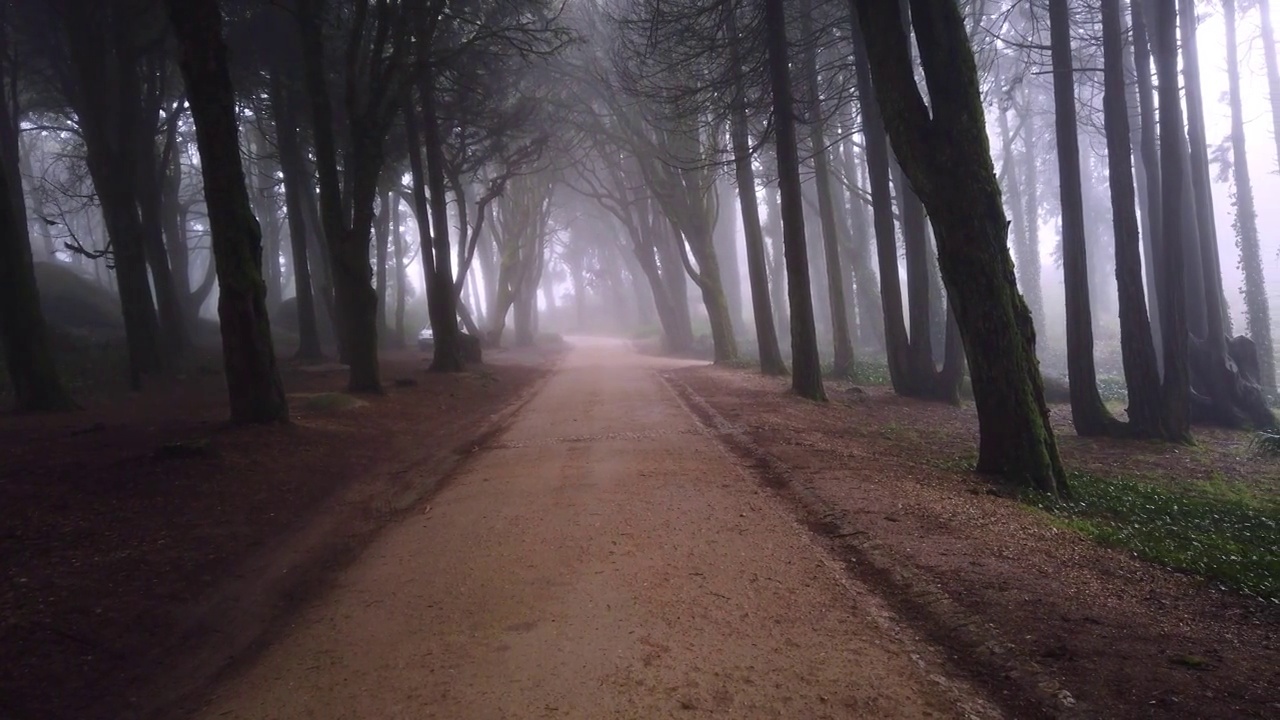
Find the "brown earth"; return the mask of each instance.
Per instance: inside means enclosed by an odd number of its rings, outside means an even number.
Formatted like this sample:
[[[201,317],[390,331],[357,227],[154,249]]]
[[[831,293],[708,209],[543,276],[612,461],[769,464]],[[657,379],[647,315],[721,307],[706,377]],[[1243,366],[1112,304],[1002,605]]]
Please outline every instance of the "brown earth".
[[[982,694],[956,678],[949,664],[905,629],[868,588],[854,581],[782,504],[758,483],[682,405],[655,372],[679,362],[638,356],[619,342],[581,342],[506,430],[474,455],[438,495],[377,538],[331,590],[309,604],[261,657],[221,686],[199,718],[592,718],[948,718],[1001,716]]]
[[[294,422],[280,427],[233,428],[225,426],[226,407],[220,377],[211,373],[151,385],[142,394],[126,395],[106,390],[84,397],[85,411],[50,417],[0,417],[0,719],[19,720],[172,717],[173,706],[238,656],[252,649],[277,618],[305,597],[405,506],[426,492],[479,441],[476,435],[545,376],[552,355],[498,353],[483,367],[459,376],[429,376],[421,355],[403,352],[384,361],[385,396],[360,398],[357,407],[344,408],[346,397],[320,394],[343,390],[346,372],[339,368],[284,368]]]
[[[1030,715],[1070,713],[1109,718],[1280,718],[1280,613],[1274,605],[1211,587],[1203,581],[1146,563],[1123,551],[1105,548],[1050,524],[1046,517],[1015,501],[994,495],[989,481],[964,470],[976,454],[976,419],[972,410],[902,399],[884,389],[829,385],[833,403],[814,404],[789,395],[784,382],[743,371],[700,367],[671,373],[673,383],[723,424],[722,432],[739,437],[738,450],[758,464],[821,532],[842,550],[854,574],[877,588],[890,604],[996,694],[1034,694],[1048,684],[1065,703],[1029,710]],[[1278,463],[1247,458],[1243,434],[1199,429],[1197,449],[1077,438],[1070,433],[1067,408],[1053,408],[1065,462],[1071,467],[1104,475],[1137,475],[1149,481],[1175,483],[1191,478],[1247,483],[1261,493],[1280,487]]]

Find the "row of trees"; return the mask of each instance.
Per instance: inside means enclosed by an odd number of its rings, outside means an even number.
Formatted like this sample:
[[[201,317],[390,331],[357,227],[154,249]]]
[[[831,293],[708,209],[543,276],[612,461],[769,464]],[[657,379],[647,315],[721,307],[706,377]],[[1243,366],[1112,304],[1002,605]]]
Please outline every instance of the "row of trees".
[[[1044,323],[1038,231],[1043,223],[1042,175],[1057,166],[1061,239],[1058,249],[1066,292],[1067,359],[1074,425],[1080,434],[1189,440],[1192,420],[1238,427],[1274,425],[1262,389],[1274,386],[1273,351],[1244,139],[1233,3],[1222,7],[1227,20],[1233,130],[1229,145],[1250,337],[1231,338],[1215,232],[1193,2],[1066,2],[743,3],[726,0],[638,1],[618,4],[607,27],[591,26],[597,47],[578,62],[593,160],[582,184],[625,225],[643,262],[662,267],[663,236],[673,235],[688,277],[702,290],[719,361],[735,357],[731,322],[721,318],[724,293],[712,228],[726,205],[716,186],[731,176],[738,188],[757,345],[764,372],[782,372],[771,286],[786,285],[793,388],[806,398],[824,398],[818,343],[829,342],[838,375],[853,368],[853,337],[874,336],[882,343],[893,386],[901,395],[956,400],[966,360],[983,431],[979,468],[1023,477],[1051,492],[1063,483],[1045,407],[1035,352],[1035,320]],[[1095,308],[1117,312],[1129,403],[1128,422],[1122,424],[1107,411],[1097,388],[1093,331]],[[1081,121],[1098,124],[1107,163],[1096,163],[1079,142]],[[982,97],[995,97],[1002,164],[995,169]],[[785,273],[769,273],[761,238],[771,230],[785,258]],[[762,224],[758,176],[780,189]],[[1053,158],[1046,163],[1042,126],[1052,125]],[[653,234],[638,219],[655,212],[664,217]],[[1079,67],[1103,68],[1098,80],[1080,81]],[[1030,308],[1016,290],[1010,244]],[[680,317],[663,324],[680,341]],[[1098,228],[1096,218],[1110,215],[1111,228]],[[870,207],[870,232],[861,215]]]
[[[293,278],[301,359],[319,359],[321,330],[331,327],[353,391],[378,392],[379,303],[371,261],[385,274],[385,242],[371,243],[404,201],[414,212],[420,239],[417,250],[436,332],[435,370],[454,371],[463,365],[456,320],[464,282],[485,219],[511,179],[536,171],[545,144],[539,63],[567,41],[552,4],[501,1],[466,6],[385,0],[357,4],[309,0],[281,3],[234,0],[170,5],[150,0],[23,2],[4,2],[0,31],[5,43],[5,173],[15,214],[6,230],[10,295],[4,305],[5,348],[20,410],[51,409],[68,406],[42,337],[26,217],[29,208],[47,250],[107,261],[121,305],[132,383],[180,368],[191,348],[200,307],[214,282],[191,283],[192,262],[207,234],[213,247],[207,268],[216,270],[219,320],[235,420],[280,420],[286,416],[268,328],[264,284],[281,287],[282,253]],[[64,214],[52,213],[39,192],[24,202],[20,167],[41,147],[58,161],[49,163],[58,185],[83,191],[100,210],[101,242],[88,242]],[[449,205],[465,223],[457,242],[464,252],[455,269]],[[403,247],[399,244],[398,294],[404,298]],[[254,387],[235,381],[238,373],[261,376]],[[37,137],[20,153],[21,133]]]
[[[180,366],[196,339],[199,308],[214,288],[234,419],[265,422],[286,417],[266,309],[292,284],[300,359],[318,360],[331,334],[354,391],[379,391],[378,356],[392,285],[401,341],[409,259],[418,258],[435,340],[433,370],[459,370],[467,335],[497,343],[512,316],[517,342],[532,343],[554,263],[566,267],[581,318],[589,285],[657,320],[669,351],[686,352],[696,343],[691,298],[704,310],[717,362],[737,361],[740,337],[752,336],[762,372],[791,375],[792,389],[807,399],[825,398],[820,346],[843,377],[854,373],[856,352],[883,354],[895,392],[956,403],[967,368],[981,426],[980,468],[1053,493],[1065,490],[1036,355],[1036,329],[1045,327],[1038,233],[1051,206],[1060,220],[1072,410],[1077,432],[1189,440],[1191,421],[1272,425],[1261,387],[1275,384],[1261,253],[1248,178],[1238,74],[1233,72],[1231,160],[1250,338],[1231,338],[1215,235],[1193,3],[1188,0],[1069,2],[634,0],[568,6],[516,0],[474,3],[416,2],[71,0],[3,2],[6,133],[0,144],[11,202],[0,329],[21,409],[68,407],[50,361],[32,271],[32,247],[108,261],[121,304],[133,382]],[[1094,312],[1118,315],[1129,408],[1126,424],[1110,416],[1096,388]],[[23,165],[45,167],[61,194],[22,193]],[[78,193],[101,206],[99,243],[83,213],[55,212]],[[1081,146],[1081,122],[1106,140],[1105,165]],[[1056,169],[1060,198],[1048,204],[1041,179]],[[402,210],[414,221],[418,243],[405,243]],[[1226,2],[1230,50],[1236,46],[1234,3]],[[206,234],[212,260],[194,262]]]

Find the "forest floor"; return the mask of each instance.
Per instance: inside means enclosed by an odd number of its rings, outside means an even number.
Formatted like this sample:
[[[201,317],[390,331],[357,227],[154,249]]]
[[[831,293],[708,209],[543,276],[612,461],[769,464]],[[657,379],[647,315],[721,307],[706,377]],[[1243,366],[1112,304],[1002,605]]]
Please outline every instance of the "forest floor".
[[[1248,433],[1196,428],[1196,447],[1078,438],[1071,431],[1068,407],[1055,406],[1052,412],[1064,461],[1072,473],[1076,497],[1071,503],[1022,502],[970,470],[976,457],[977,425],[972,405],[953,407],[898,398],[889,389],[829,381],[830,404],[811,403],[789,394],[787,381],[740,370],[705,367],[673,371],[668,379],[691,407],[709,424],[842,555],[853,576],[873,586],[889,604],[987,688],[1041,698],[1042,712],[1114,718],[1260,718],[1280,716],[1280,462],[1251,453]],[[1244,529],[1231,536],[1235,521]]]
[[[0,416],[0,718],[7,720],[173,717],[173,708],[239,656],[252,653],[289,610],[331,579],[375,533],[428,493],[526,398],[558,356],[553,351],[487,352],[486,364],[462,375],[444,377],[425,373],[427,358],[415,352],[391,353],[384,361],[385,396],[355,398],[342,394],[347,374],[340,366],[282,368],[293,417],[288,426],[235,428],[225,425],[226,403],[221,376],[211,371],[152,385],[137,394],[81,387],[77,394],[86,408],[73,414],[39,417]]]

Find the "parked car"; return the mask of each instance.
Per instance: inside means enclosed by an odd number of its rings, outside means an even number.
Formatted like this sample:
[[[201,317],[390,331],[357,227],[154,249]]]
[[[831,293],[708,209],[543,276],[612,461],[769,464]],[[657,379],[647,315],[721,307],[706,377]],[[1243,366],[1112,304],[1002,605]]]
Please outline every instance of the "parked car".
[[[422,330],[418,335],[418,346],[421,351],[431,351],[434,347],[434,338],[432,329],[428,327]]]

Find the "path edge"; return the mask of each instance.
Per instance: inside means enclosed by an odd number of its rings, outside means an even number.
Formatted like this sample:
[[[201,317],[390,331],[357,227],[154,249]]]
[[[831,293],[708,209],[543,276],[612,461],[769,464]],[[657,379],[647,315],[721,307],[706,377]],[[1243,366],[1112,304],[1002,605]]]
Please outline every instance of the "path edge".
[[[270,578],[246,589],[233,584],[218,588],[196,605],[195,616],[181,635],[217,637],[217,650],[174,661],[153,683],[160,691],[140,701],[131,716],[144,720],[195,716],[219,686],[252,663],[285,629],[287,617],[329,590],[337,575],[356,561],[364,550],[382,533],[445,488],[467,463],[510,426],[516,415],[538,395],[557,372],[563,360],[563,354],[547,365],[544,373],[517,396],[483,420],[469,439],[436,458],[418,456],[401,466],[383,468],[384,474],[417,474],[404,490],[374,507],[376,517],[355,533],[343,534],[339,528],[351,517],[340,510],[353,502],[351,490],[327,500],[331,508],[286,539],[286,549],[252,557],[228,575]],[[216,626],[235,613],[242,628],[236,633],[219,633]]]
[[[981,683],[991,700],[1015,718],[1030,710],[1040,716],[1057,720],[1081,720],[1096,716],[1038,664],[1022,655],[990,625],[958,605],[938,584],[914,568],[899,562],[889,549],[849,519],[848,514],[821,496],[806,480],[793,476],[792,469],[751,439],[744,429],[728,421],[688,384],[668,370],[657,374],[688,412],[733,454],[743,461],[757,481],[792,506],[800,521],[828,546],[850,576],[875,592],[893,611],[924,634],[925,638],[941,647],[943,659],[961,673]],[[954,650],[963,653],[963,663]]]

